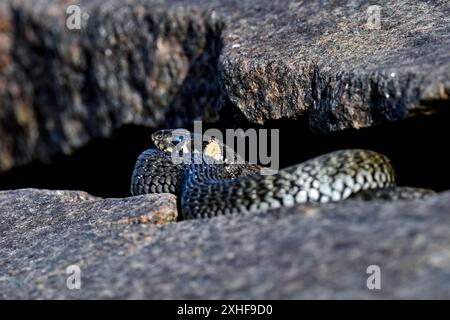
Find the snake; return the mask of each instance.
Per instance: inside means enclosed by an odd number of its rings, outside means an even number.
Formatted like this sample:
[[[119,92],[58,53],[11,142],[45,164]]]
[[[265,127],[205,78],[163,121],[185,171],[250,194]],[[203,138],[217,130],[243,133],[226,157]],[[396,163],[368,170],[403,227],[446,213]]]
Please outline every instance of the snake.
[[[265,211],[282,207],[291,207],[297,204],[308,203],[325,203],[342,201],[350,198],[364,200],[396,200],[421,198],[434,194],[432,190],[408,187],[400,187],[396,185],[396,174],[390,158],[380,153],[364,149],[348,149],[333,151],[280,170],[274,174],[262,174],[264,167],[253,163],[224,160],[224,154],[230,151],[227,146],[213,137],[201,137],[201,143],[193,146],[197,133],[179,134],[180,129],[163,129],[153,133],[151,137],[155,147],[143,151],[137,158],[131,178],[131,194],[135,196],[150,193],[171,193],[177,196],[183,219],[207,218],[220,215],[245,214]],[[179,156],[184,156],[189,161],[179,161],[173,157],[175,152]]]

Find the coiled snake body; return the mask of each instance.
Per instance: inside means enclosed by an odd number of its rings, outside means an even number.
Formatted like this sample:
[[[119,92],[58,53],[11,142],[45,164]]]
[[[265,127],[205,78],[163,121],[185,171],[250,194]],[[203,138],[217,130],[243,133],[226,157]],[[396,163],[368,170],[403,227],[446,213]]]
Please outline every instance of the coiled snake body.
[[[200,145],[203,156],[200,163],[174,163],[171,153],[180,141],[173,138],[173,130],[161,130],[151,136],[157,148],[146,149],[138,158],[132,176],[131,191],[133,195],[152,193],[174,193],[178,197],[184,219],[207,217],[223,214],[248,213],[308,202],[319,202],[323,203],[344,200],[351,197],[357,197],[363,199],[405,199],[421,197],[434,193],[430,190],[395,186],[395,173],[390,161],[386,156],[373,151],[357,149],[335,151],[284,169],[273,175],[260,175],[262,167],[253,164],[211,163],[211,158],[216,158],[218,149],[224,146],[214,140],[208,140]]]

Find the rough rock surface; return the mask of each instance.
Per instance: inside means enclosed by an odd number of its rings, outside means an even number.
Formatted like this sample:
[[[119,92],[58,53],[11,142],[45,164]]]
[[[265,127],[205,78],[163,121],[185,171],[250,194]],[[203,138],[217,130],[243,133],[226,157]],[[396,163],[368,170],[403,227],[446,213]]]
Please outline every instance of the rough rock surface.
[[[388,203],[367,203],[354,201],[318,206],[302,206],[253,215],[232,216],[170,223],[164,225],[119,223],[124,219],[163,211],[164,206],[173,218],[173,196],[153,196],[149,195],[122,199],[99,199],[82,192],[53,191],[25,189],[0,192],[0,298],[244,298],[357,298],[450,298],[450,192],[419,201]],[[76,264],[81,268],[81,290],[69,290],[66,286],[66,267]],[[381,290],[368,290],[366,285],[368,265],[378,265],[381,269]]]
[[[312,129],[325,132],[347,128],[359,128],[436,111],[449,106],[450,78],[450,4],[446,1],[378,1],[381,11],[381,29],[369,23],[374,11],[367,11],[371,1],[283,1],[279,0],[235,1],[84,0],[76,2],[82,10],[80,30],[69,30],[66,26],[66,8],[73,2],[62,0],[6,0],[0,6],[0,171],[37,159],[45,160],[55,153],[68,153],[95,137],[108,136],[117,128],[130,123],[152,127],[185,125],[198,118],[213,120],[219,115],[234,114],[238,109],[246,120],[257,123],[284,118],[308,117]]]

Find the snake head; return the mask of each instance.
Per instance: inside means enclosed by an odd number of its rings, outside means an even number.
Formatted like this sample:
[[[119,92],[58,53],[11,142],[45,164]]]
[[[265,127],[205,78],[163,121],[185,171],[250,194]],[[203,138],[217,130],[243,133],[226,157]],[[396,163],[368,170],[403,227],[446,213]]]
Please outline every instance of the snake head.
[[[222,153],[223,144],[215,138],[199,134],[193,133],[185,129],[163,129],[153,133],[151,137],[156,147],[161,150],[166,152],[181,151],[184,153],[191,153],[191,152],[208,156],[217,161],[222,161],[223,158]]]
[[[188,152],[188,146],[190,142],[191,137],[191,133],[184,129],[165,129],[154,132],[151,136],[152,140],[157,148],[163,151],[168,152],[172,152],[178,144],[183,144],[181,147],[184,152]]]

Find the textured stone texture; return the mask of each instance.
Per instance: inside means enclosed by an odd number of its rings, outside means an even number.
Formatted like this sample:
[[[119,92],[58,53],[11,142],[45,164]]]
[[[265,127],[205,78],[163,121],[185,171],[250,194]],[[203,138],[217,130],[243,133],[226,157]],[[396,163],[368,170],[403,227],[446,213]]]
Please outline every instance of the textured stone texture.
[[[77,1],[83,12],[82,27],[79,31],[65,28],[66,6],[75,2],[59,0],[6,0],[0,6],[0,171],[37,159],[46,160],[55,153],[68,153],[96,137],[110,135],[113,130],[129,123],[154,127],[162,126],[171,127],[188,124],[194,119],[216,120],[218,115],[236,114],[239,109],[243,118],[253,123],[263,123],[269,120],[306,116],[312,129],[325,132],[349,128],[359,128],[440,110],[449,106],[450,78],[450,6],[448,1],[377,1],[381,8],[381,30],[371,29],[367,26],[367,9],[372,1],[229,1],[87,0]]]
[[[381,6],[381,28],[373,30],[367,26],[368,15],[366,10],[374,1],[279,1],[269,5],[262,5],[260,10],[250,16],[234,21],[227,31],[236,36],[225,42],[221,57],[221,83],[226,97],[243,112],[248,120],[261,124],[267,120],[296,117],[306,115],[312,128],[321,131],[332,131],[347,128],[361,128],[388,121],[396,121],[412,115],[435,111],[432,106],[450,107],[450,5],[448,1],[376,1],[377,5]]]
[[[174,7],[153,1],[141,2],[135,1],[129,6],[123,1],[81,1],[82,18],[81,30],[70,30],[66,28],[66,11],[69,1],[12,1],[11,7],[3,5],[0,34],[6,43],[0,52],[0,61],[4,61],[0,70],[0,148],[2,155],[0,162],[0,171],[36,158],[46,160],[52,155],[59,152],[68,153],[95,137],[109,136],[114,129],[130,123],[152,127],[186,124],[195,117],[201,117],[214,103],[218,96],[217,71],[219,24],[208,13],[201,10]]]
[[[173,197],[165,195],[153,196],[149,195],[123,199],[99,199],[82,192],[52,191],[25,189],[0,192],[0,298],[243,298],[357,298],[450,298],[450,193],[446,192],[420,201],[389,203],[369,203],[354,201],[318,206],[302,206],[259,214],[186,221],[161,225],[117,223],[125,219],[161,211],[163,206],[173,217]],[[66,289],[66,267],[75,263],[81,267],[81,290]],[[366,267],[374,264],[381,267],[381,290],[367,290],[366,285]]]

